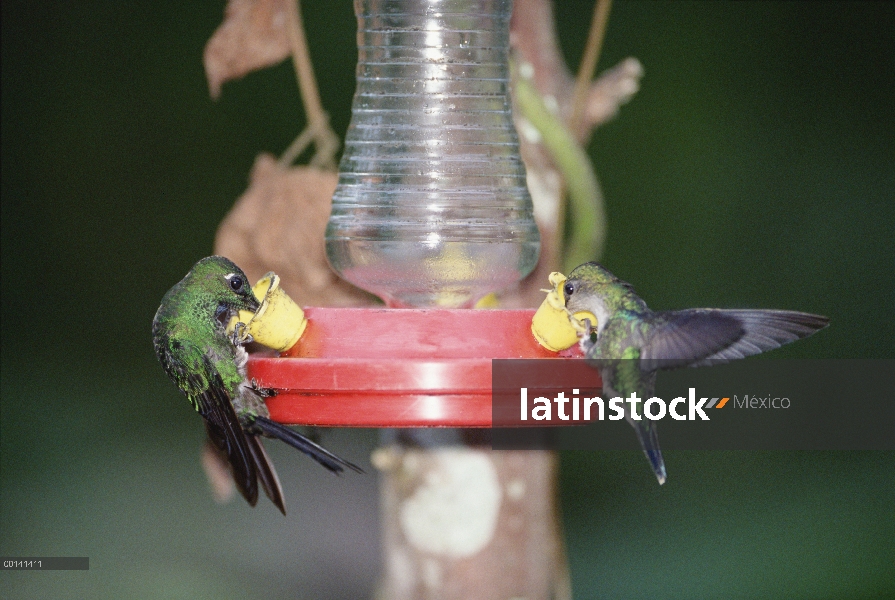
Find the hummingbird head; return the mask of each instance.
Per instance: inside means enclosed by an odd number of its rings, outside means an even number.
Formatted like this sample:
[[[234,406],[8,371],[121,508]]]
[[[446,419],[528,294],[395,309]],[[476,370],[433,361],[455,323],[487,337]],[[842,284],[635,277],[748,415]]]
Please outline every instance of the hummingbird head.
[[[197,262],[185,279],[187,286],[213,303],[215,307],[215,317],[227,321],[231,315],[241,310],[254,312],[259,308],[260,304],[253,292],[248,279],[244,272],[230,260],[220,256],[210,256]]]
[[[572,314],[582,311],[588,311],[595,315],[599,322],[591,325],[597,327],[598,332],[602,331],[610,315],[621,308],[624,299],[633,293],[632,287],[627,283],[619,279],[599,264],[594,262],[589,262],[576,267],[568,276],[563,285],[563,294],[565,298],[566,307]]]

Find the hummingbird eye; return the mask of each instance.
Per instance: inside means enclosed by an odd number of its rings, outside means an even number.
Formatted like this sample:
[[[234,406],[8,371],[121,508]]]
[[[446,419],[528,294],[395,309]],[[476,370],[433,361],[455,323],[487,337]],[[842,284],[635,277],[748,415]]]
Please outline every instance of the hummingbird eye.
[[[563,287],[564,296],[565,295],[567,300],[575,291],[575,285],[571,282],[567,281]]]
[[[240,292],[242,289],[244,284],[243,279],[239,276],[234,276],[229,279],[229,284],[231,288],[234,292]]]

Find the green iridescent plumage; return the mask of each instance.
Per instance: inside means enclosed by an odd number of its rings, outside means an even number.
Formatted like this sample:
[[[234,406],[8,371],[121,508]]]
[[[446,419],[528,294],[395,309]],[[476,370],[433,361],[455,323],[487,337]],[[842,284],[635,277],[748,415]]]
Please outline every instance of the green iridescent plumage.
[[[809,335],[829,324],[829,318],[802,312],[777,310],[697,309],[653,312],[634,291],[631,285],[617,278],[597,263],[586,263],[573,270],[563,285],[566,307],[573,313],[589,310],[596,318],[595,331],[581,342],[587,358],[599,360],[605,395],[627,397],[634,393],[643,400],[654,396],[656,372],[661,369],[717,364],[767,351]],[[647,419],[633,420],[629,412],[626,419],[631,423],[660,483],[666,480],[666,470],[659,446],[655,423]]]
[[[345,466],[359,472],[358,467],[338,457],[291,429],[270,420],[264,399],[274,392],[260,388],[246,378],[247,353],[226,331],[226,325],[239,310],[254,311],[260,306],[245,275],[235,264],[223,257],[213,256],[199,261],[184,278],[166,293],[154,318],[152,331],[155,351],[165,371],[186,396],[204,420],[209,439],[216,450],[230,465],[236,486],[252,506],[257,502],[259,481],[266,494],[285,515],[285,509],[280,482],[258,436],[276,437],[300,450],[333,472],[341,472]]]

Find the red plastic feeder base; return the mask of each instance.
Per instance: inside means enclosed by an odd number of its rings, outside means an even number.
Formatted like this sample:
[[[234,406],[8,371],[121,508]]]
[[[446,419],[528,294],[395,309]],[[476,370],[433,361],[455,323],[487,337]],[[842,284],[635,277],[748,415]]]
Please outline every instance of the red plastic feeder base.
[[[247,372],[263,386],[277,389],[280,394],[267,400],[272,419],[287,424],[344,427],[490,427],[492,423],[491,392],[492,359],[523,358],[555,358],[580,356],[577,345],[559,355],[542,348],[535,340],[530,328],[534,310],[484,310],[306,308],[308,322],[306,331],[296,345],[279,357],[250,357]]]

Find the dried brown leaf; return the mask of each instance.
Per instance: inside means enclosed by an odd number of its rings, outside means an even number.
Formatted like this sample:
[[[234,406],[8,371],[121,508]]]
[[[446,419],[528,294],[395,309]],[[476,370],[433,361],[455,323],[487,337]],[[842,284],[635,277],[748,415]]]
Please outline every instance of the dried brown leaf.
[[[644,70],[640,62],[636,58],[630,57],[602,73],[597,80],[593,82],[589,91],[585,108],[585,124],[588,131],[608,121],[617,115],[621,106],[630,101],[639,89]]]
[[[218,99],[224,82],[240,78],[254,70],[265,68],[278,63],[290,55],[291,51],[288,27],[288,2],[293,0],[228,0],[224,20],[206,44],[203,60],[212,98]]]
[[[206,438],[201,455],[201,463],[207,477],[215,501],[219,503],[226,503],[234,496],[235,486],[229,461],[225,455]]]
[[[219,226],[215,243],[215,253],[228,257],[241,267],[253,282],[272,270],[280,276],[283,288],[299,306],[371,306],[379,303],[375,297],[339,278],[331,269],[326,259],[324,237],[333,195],[338,177],[336,173],[305,166],[282,168],[270,154],[260,154],[252,169],[250,186]]]

